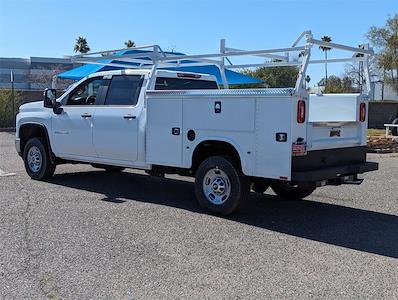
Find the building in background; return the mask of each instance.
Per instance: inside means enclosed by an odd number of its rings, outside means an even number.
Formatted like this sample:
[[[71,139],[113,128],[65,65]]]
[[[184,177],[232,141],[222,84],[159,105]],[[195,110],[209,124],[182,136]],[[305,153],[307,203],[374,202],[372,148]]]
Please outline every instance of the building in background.
[[[51,87],[52,77],[57,74],[74,68],[80,65],[74,64],[68,59],[64,58],[33,57],[28,58],[0,58],[0,89],[9,88],[11,87],[11,71],[14,75],[14,88],[20,90],[41,90],[47,87]],[[70,84],[70,82],[63,82],[66,86]]]

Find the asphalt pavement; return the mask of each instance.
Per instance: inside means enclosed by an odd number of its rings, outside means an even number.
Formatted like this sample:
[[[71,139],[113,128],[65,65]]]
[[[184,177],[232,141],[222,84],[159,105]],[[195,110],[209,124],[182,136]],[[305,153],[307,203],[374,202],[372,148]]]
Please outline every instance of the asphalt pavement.
[[[232,216],[223,218],[207,214],[196,204],[192,180],[177,176],[162,178],[149,177],[140,171],[126,171],[119,174],[110,174],[86,165],[62,165],[57,168],[55,176],[47,182],[33,181],[26,175],[22,161],[15,151],[13,133],[0,133],[0,299],[205,299],[323,298],[356,299],[373,298],[398,299],[398,158],[390,155],[370,155],[369,159],[380,163],[380,170],[364,175],[365,180],[361,186],[349,185],[317,189],[306,201],[284,201],[270,192],[263,195],[253,194],[240,212]]]

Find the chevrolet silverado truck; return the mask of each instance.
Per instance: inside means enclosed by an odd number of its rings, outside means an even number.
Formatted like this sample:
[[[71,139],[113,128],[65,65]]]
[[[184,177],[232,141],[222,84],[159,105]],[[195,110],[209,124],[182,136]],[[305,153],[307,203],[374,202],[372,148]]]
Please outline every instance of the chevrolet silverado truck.
[[[305,89],[298,88],[220,89],[214,76],[196,73],[150,69],[129,69],[94,73],[76,83],[58,98],[54,89],[46,89],[43,101],[35,102],[22,105],[17,116],[16,137],[16,149],[24,161],[26,172],[32,179],[45,180],[52,176],[58,164],[69,163],[85,163],[110,171],[121,171],[125,168],[141,169],[152,175],[176,174],[195,177],[195,194],[200,205],[214,214],[231,214],[249,196],[250,188],[262,194],[270,187],[280,198],[301,199],[310,195],[316,188],[327,185],[358,184],[362,182],[358,174],[376,170],[379,164],[366,161],[367,110],[369,98],[364,94],[335,94],[309,95]]]

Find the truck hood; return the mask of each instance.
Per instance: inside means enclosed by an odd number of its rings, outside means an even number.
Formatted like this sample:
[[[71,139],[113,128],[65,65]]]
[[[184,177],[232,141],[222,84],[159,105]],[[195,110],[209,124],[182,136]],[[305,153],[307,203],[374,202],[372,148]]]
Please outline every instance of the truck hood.
[[[44,101],[39,101],[41,100],[33,102],[32,102],[24,104],[19,107],[19,111],[22,112],[38,111],[42,111],[44,107]]]

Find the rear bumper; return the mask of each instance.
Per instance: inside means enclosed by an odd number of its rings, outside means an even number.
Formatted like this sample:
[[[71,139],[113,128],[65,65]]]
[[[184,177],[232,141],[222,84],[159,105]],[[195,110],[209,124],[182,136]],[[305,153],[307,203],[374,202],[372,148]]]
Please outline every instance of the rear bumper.
[[[359,146],[354,147],[308,151],[307,156],[292,157],[292,181],[301,182],[311,182],[342,178],[346,175],[354,175],[376,170],[378,169],[378,164],[373,162],[366,162],[366,146]]]
[[[359,174],[372,171],[378,170],[378,163],[372,162],[365,162],[363,163],[358,163],[338,166],[328,167],[320,169],[305,171],[292,172],[292,181],[296,181],[300,182],[302,181],[309,182],[313,182],[331,179],[336,179],[348,175]]]

